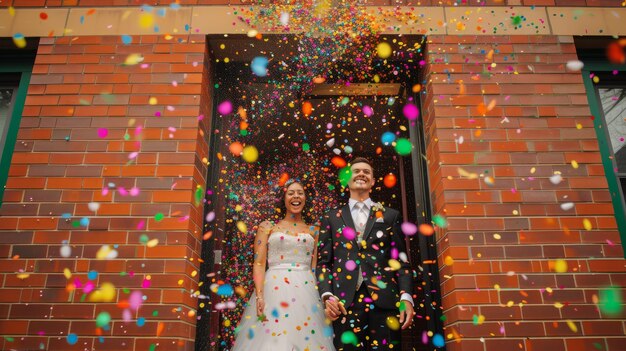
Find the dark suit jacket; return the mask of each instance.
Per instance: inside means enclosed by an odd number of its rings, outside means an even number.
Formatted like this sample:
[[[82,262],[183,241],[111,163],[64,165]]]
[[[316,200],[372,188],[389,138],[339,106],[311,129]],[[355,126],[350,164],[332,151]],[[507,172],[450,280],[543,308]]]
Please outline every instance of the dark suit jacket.
[[[363,284],[367,284],[368,291],[376,306],[389,309],[396,309],[402,292],[412,294],[413,284],[412,271],[408,263],[401,261],[395,254],[396,260],[400,262],[400,269],[390,270],[389,261],[392,257],[392,250],[396,249],[397,253],[406,252],[405,236],[401,231],[401,216],[397,210],[385,208],[382,222],[377,220],[372,208],[364,232],[363,238],[365,245],[358,244],[356,239],[349,240],[341,231],[346,227],[355,228],[349,207],[347,204],[341,208],[330,210],[322,219],[319,238],[318,257],[316,269],[318,276],[318,287],[320,295],[329,292],[340,298],[346,306],[350,305],[355,297],[358,271],[358,267],[352,271],[346,269],[346,261],[353,260],[359,264],[364,275]]]

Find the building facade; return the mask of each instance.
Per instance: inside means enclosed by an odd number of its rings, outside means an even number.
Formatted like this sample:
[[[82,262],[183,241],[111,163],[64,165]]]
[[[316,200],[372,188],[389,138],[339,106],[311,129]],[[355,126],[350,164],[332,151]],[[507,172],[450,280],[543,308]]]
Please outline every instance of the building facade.
[[[0,88],[7,87],[0,180],[4,186],[0,211],[0,323],[2,350],[165,350],[224,349],[219,330],[223,322],[200,291],[219,280],[213,274],[221,265],[213,253],[227,249],[225,234],[206,232],[207,206],[204,196],[211,184],[212,138],[218,138],[212,120],[216,107],[215,58],[208,46],[222,35],[246,35],[251,29],[245,15],[278,5],[271,2],[188,0],[176,2],[164,1],[0,0]],[[361,1],[355,4],[385,25],[380,35],[423,37],[423,61],[420,65],[420,108],[430,209],[448,222],[435,227],[436,256],[429,262],[413,262],[415,266],[437,266],[441,305],[431,304],[420,309],[441,309],[443,317],[439,321],[448,351],[520,350],[541,351],[623,350],[626,343],[622,296],[626,280],[623,241],[626,225],[620,170],[621,128],[626,116],[622,94],[626,91],[624,25],[626,9],[622,0],[521,0],[425,1]],[[433,333],[412,329],[406,348],[433,347]],[[209,319],[209,332],[197,332],[201,318]],[[209,239],[211,253],[202,252]]]

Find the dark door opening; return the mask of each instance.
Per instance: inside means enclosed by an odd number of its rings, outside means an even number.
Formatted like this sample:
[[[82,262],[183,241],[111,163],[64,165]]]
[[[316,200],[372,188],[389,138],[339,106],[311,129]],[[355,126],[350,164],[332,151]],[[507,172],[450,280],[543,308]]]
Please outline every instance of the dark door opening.
[[[380,82],[344,82],[339,78],[353,67],[348,59],[336,64],[325,82],[310,89],[299,89],[298,72],[285,69],[285,58],[272,56],[268,77],[257,77],[251,73],[250,62],[257,55],[269,55],[277,40],[285,51],[286,43],[282,37],[268,37],[262,42],[244,37],[217,37],[209,39],[214,67],[215,106],[212,118],[213,133],[210,138],[210,167],[206,189],[209,196],[205,210],[205,238],[202,251],[201,296],[198,317],[196,350],[229,350],[243,309],[253,289],[251,268],[255,227],[262,220],[280,218],[275,209],[275,191],[280,178],[286,174],[316,187],[310,213],[314,222],[328,209],[346,202],[349,194],[341,188],[337,175],[340,160],[348,161],[355,155],[367,157],[374,162],[377,181],[372,199],[401,211],[405,220],[418,224],[430,222],[426,169],[423,156],[425,152],[420,120],[408,121],[403,114],[403,107],[408,102],[419,106],[419,92],[414,88],[418,81],[418,60],[401,59],[395,66],[374,61],[372,66]],[[428,331],[442,334],[438,269],[427,261],[437,262],[434,238],[417,235],[407,238],[408,254],[416,274],[416,318],[413,328],[404,333],[402,350],[433,350],[432,343],[424,343],[422,334]],[[409,138],[413,146],[411,154],[399,157],[392,143],[385,144],[380,140],[385,132],[397,138]],[[387,187],[384,180],[391,173],[396,179],[395,185]],[[423,42],[421,37],[403,37],[404,41]],[[401,67],[394,71],[388,67]]]

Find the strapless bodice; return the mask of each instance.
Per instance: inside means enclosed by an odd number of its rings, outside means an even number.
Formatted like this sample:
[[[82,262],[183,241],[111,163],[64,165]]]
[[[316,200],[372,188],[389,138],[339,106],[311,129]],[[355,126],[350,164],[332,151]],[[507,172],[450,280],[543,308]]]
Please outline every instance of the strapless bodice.
[[[309,233],[300,233],[296,235],[290,235],[279,232],[272,232],[268,240],[268,265],[269,269],[279,269],[284,268],[286,269],[311,270],[311,258],[314,250],[315,240]]]

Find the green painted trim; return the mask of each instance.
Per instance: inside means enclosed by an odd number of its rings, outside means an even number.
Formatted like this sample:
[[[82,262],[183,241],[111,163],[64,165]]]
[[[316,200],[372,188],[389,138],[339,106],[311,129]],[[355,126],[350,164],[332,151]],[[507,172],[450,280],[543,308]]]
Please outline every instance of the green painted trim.
[[[29,63],[11,63],[7,65],[0,65],[0,73],[4,73],[23,72],[32,72],[32,69],[33,65]]]
[[[31,71],[22,71],[16,97],[14,101],[14,106],[10,120],[8,125],[8,129],[4,148],[1,156],[0,157],[0,207],[2,206],[5,186],[8,178],[8,174],[20,124],[31,76]],[[8,70],[3,72],[9,72]]]
[[[607,127],[604,121],[604,115],[600,105],[598,94],[590,74],[610,71],[619,67],[606,64],[592,64],[586,65],[582,72],[583,76],[583,80],[590,108],[592,115],[602,161],[613,205],[617,225],[625,257],[626,259],[626,211],[623,196],[615,170],[617,166],[614,160],[613,153],[608,143],[609,139],[607,135]],[[621,69],[623,72],[624,68],[622,65]]]

